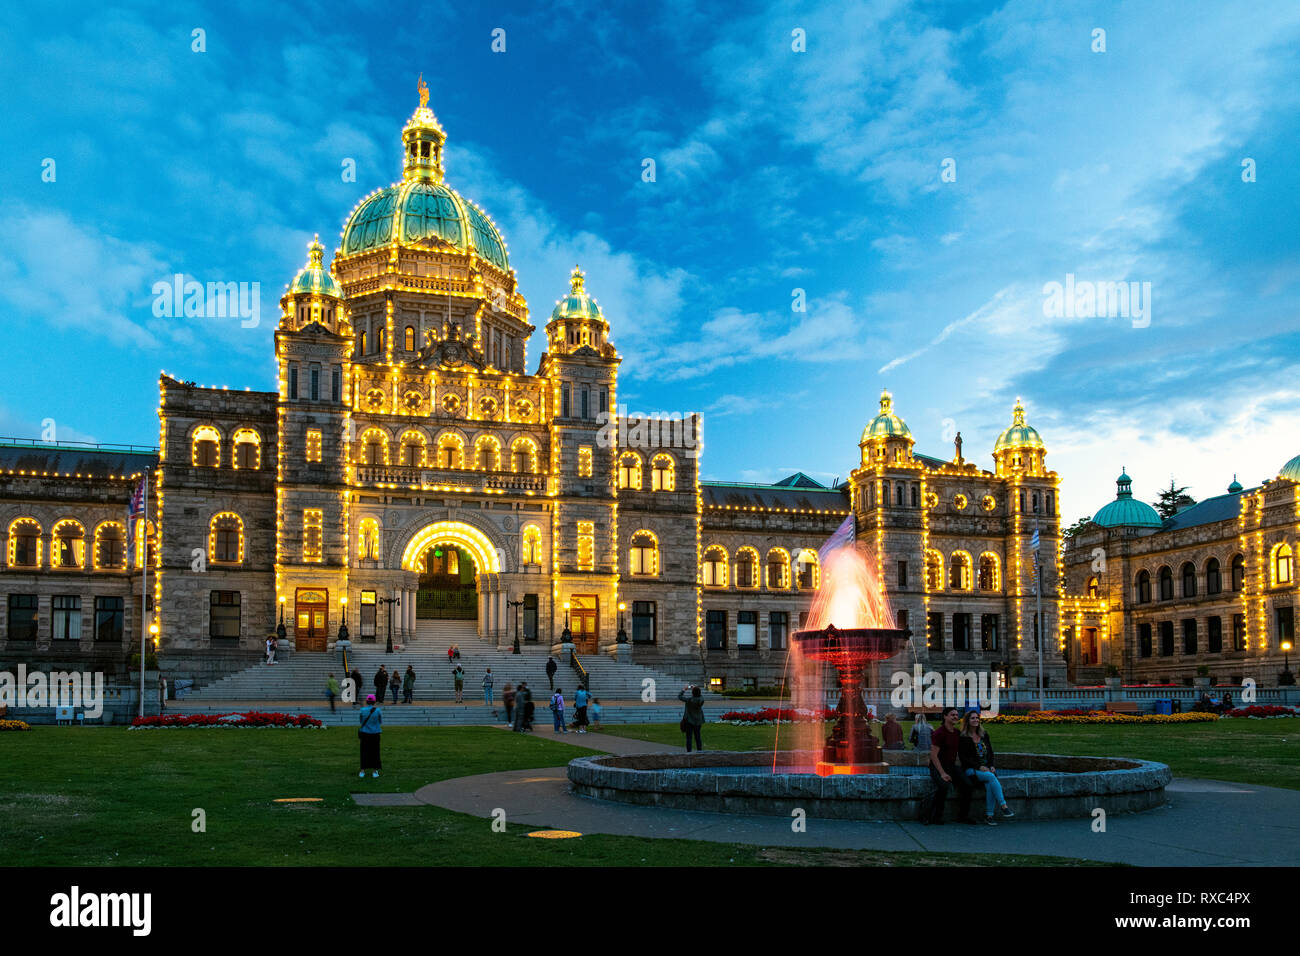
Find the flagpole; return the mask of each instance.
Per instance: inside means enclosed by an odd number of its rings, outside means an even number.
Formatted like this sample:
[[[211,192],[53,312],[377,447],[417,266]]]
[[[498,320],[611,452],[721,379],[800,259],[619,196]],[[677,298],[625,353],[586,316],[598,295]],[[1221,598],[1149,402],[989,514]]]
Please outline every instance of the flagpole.
[[[150,472],[146,470],[143,481],[144,487],[142,524],[142,533],[143,553],[141,557],[142,584],[141,603],[140,654],[140,688],[139,717],[145,717],[145,685],[147,618],[148,566],[148,524],[147,520],[148,510]]]

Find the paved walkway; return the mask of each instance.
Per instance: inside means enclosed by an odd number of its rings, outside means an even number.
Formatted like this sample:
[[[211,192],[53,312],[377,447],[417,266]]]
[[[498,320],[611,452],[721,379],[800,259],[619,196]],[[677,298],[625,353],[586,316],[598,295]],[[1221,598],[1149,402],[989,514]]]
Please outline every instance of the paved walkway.
[[[414,796],[421,802],[486,818],[497,808],[504,808],[510,822],[596,833],[662,838],[683,838],[773,846],[925,851],[1044,854],[1146,866],[1294,866],[1300,863],[1300,791],[1206,780],[1176,779],[1167,789],[1168,805],[1144,813],[1110,815],[1105,833],[1093,833],[1091,819],[1048,821],[1005,821],[995,828],[947,823],[939,828],[913,824],[808,819],[805,833],[794,833],[785,817],[701,812],[626,805],[582,797],[569,792],[565,767],[477,775],[434,783],[419,789]],[[539,726],[539,735],[613,753],[682,752],[681,748],[592,733],[559,735]]]

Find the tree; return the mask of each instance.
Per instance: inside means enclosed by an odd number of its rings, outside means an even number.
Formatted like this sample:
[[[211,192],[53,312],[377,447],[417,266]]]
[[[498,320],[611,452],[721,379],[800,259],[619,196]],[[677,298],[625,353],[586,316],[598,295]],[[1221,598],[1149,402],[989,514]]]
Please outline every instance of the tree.
[[[1177,487],[1172,475],[1169,488],[1161,490],[1158,501],[1151,502],[1163,520],[1172,516],[1185,507],[1196,504],[1196,499],[1186,494],[1187,486]]]
[[[1063,539],[1069,539],[1082,532],[1092,521],[1092,516],[1085,516],[1063,530],[1062,535]]]

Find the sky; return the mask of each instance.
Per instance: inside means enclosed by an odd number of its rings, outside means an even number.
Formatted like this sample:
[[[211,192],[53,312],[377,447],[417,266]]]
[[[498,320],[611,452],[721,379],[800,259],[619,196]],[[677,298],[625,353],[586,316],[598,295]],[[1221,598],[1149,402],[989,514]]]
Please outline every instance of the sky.
[[[1068,524],[1111,501],[1121,467],[1147,502],[1174,478],[1199,499],[1269,479],[1300,450],[1300,134],[1300,5],[1290,0],[1232,3],[916,2],[691,4],[496,3],[199,4],[161,3],[6,5],[0,15],[0,78],[7,108],[0,129],[0,320],[11,332],[0,358],[0,436],[156,445],[158,372],[208,385],[273,390],[277,300],[318,232],[331,256],[349,212],[362,196],[401,177],[400,128],[415,107],[418,75],[447,134],[446,181],[489,213],[502,232],[537,331],[528,348],[530,372],[543,354],[543,326],[579,262],[621,354],[618,400],[633,412],[703,412],[705,478],[768,483],[800,470],[829,485],[856,467],[859,438],[887,387],[922,453],[948,459],[959,430],[966,459],[992,468],[992,448],[1020,396],[1061,480],[1061,515]],[[176,276],[259,284],[261,320],[156,316],[153,285]],[[1127,310],[1090,307],[1086,293],[1112,282],[1135,292]],[[1075,294],[1062,308],[1052,282]]]

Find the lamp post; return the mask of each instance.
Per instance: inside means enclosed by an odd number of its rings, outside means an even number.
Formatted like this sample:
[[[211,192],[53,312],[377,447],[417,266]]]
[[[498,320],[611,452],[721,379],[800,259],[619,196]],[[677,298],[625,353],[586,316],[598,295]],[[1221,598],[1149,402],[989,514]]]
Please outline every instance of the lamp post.
[[[284,614],[286,598],[282,596],[279,599],[280,610],[279,615],[279,622],[276,629],[277,641],[284,641],[287,633],[284,621]]]
[[[1279,681],[1281,684],[1292,685],[1293,679],[1289,667],[1289,652],[1292,648],[1292,642],[1288,640],[1281,641],[1281,648],[1284,652],[1284,658],[1285,662],[1283,674]]]
[[[519,631],[519,610],[524,604],[524,600],[512,601],[507,599],[507,606],[515,609],[515,618],[516,626],[512,652],[515,656],[521,654],[521,649]]]
[[[628,643],[628,636],[624,627],[624,614],[626,607],[625,602],[620,602],[618,606],[619,614],[619,627],[617,635],[617,643],[622,644]]]
[[[561,644],[572,643],[572,638],[570,627],[569,615],[570,609],[570,603],[566,601],[563,606],[565,611],[565,625],[561,637]]]
[[[388,620],[386,649],[386,653],[390,654],[394,652],[392,637],[392,619],[391,614],[393,605],[400,605],[400,598],[392,597],[387,598],[379,598],[376,603],[383,604],[388,606],[387,616]]]
[[[340,642],[349,642],[349,631],[347,625],[347,611],[348,597],[344,594],[340,599],[342,611],[342,622],[339,629],[337,640]]]

